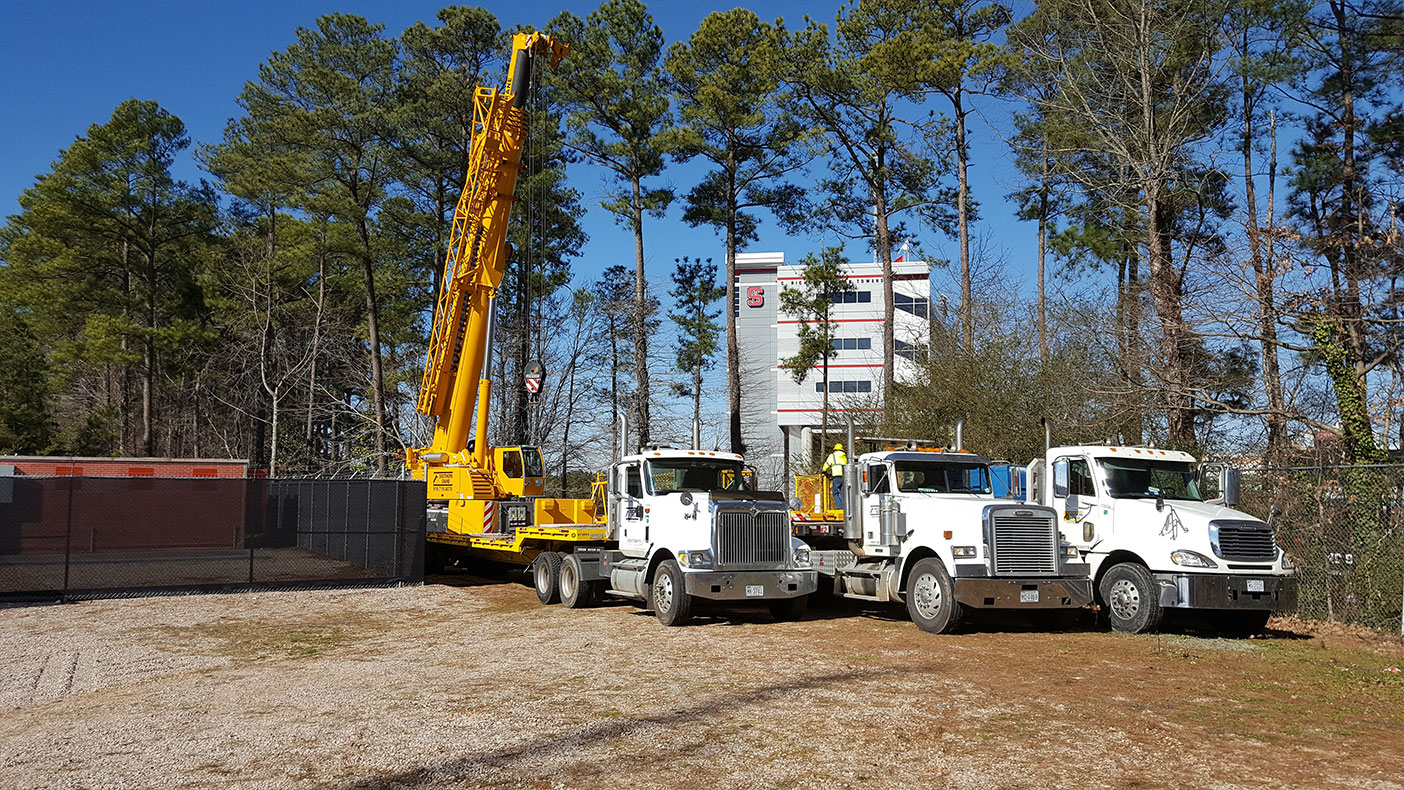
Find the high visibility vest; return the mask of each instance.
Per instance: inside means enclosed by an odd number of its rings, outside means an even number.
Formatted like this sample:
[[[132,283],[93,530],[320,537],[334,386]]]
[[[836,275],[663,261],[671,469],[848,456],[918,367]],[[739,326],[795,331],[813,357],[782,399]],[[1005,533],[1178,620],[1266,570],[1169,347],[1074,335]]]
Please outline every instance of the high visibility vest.
[[[842,451],[833,451],[827,457],[824,464],[823,469],[835,477],[841,477],[843,473],[842,466],[847,464],[846,454]]]

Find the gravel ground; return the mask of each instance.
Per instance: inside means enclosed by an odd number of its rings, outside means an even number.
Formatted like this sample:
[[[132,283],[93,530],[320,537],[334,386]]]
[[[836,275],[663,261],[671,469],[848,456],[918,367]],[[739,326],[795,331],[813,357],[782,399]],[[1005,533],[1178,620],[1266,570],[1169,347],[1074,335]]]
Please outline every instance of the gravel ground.
[[[625,604],[578,611],[539,606],[531,589],[510,579],[449,575],[423,587],[112,600],[0,610],[0,786],[21,788],[326,788],[330,790],[509,787],[964,788],[1241,788],[1290,787],[1404,788],[1404,674],[1387,671],[1404,663],[1404,642],[1370,633],[1277,620],[1268,638],[1232,640],[1180,635],[1130,637],[1087,630],[1040,632],[1038,622],[985,620],[952,637],[927,635],[891,613],[830,601],[797,623],[773,623],[760,610],[718,609],[691,627],[665,630],[648,613]]]

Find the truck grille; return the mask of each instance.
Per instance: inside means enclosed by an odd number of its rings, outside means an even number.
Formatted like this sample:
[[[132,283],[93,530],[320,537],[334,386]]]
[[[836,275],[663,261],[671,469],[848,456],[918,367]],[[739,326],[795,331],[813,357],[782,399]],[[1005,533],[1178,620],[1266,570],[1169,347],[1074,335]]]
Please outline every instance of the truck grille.
[[[1053,515],[1045,511],[1019,508],[1000,508],[991,513],[991,545],[995,575],[1046,576],[1057,575],[1057,560],[1058,540]]]
[[[786,560],[790,534],[787,511],[764,511],[757,513],[720,511],[718,517],[716,548],[718,567],[725,568],[770,567],[784,566]]]
[[[1271,527],[1263,522],[1248,520],[1220,520],[1212,522],[1211,535],[1212,549],[1217,556],[1226,560],[1256,562],[1272,562],[1276,556],[1276,548]]]

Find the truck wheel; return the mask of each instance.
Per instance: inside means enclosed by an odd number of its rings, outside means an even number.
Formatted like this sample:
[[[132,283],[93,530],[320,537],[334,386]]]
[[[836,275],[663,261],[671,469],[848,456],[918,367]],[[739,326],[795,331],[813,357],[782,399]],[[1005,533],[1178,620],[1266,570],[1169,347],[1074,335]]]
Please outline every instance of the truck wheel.
[[[1210,620],[1214,628],[1220,633],[1226,636],[1239,637],[1248,637],[1263,632],[1271,615],[1271,611],[1263,610],[1236,610],[1234,611],[1214,611],[1210,613]]]
[[[911,619],[922,630],[933,633],[949,633],[957,627],[962,615],[962,607],[955,599],[953,585],[948,573],[940,559],[929,557],[916,563],[908,578],[906,590],[906,605]]]
[[[562,563],[562,555],[557,552],[547,551],[539,554],[533,563],[533,570],[534,584],[539,601],[546,606],[560,601],[559,574]]]
[[[656,569],[654,578],[650,588],[650,600],[653,611],[660,622],[666,626],[679,626],[684,624],[690,619],[692,606],[691,596],[685,591],[685,581],[677,561],[667,560]]]
[[[1157,629],[1163,617],[1163,610],[1159,603],[1158,586],[1149,571],[1142,565],[1130,562],[1123,562],[1111,567],[1103,577],[1099,589],[1105,605],[1111,628],[1116,631],[1135,634],[1151,632]]]
[[[778,622],[796,621],[802,618],[807,609],[808,595],[782,599],[776,599],[769,602],[769,609],[774,619]]]
[[[583,573],[582,564],[576,555],[566,555],[561,565],[558,577],[560,600],[565,607],[571,609],[586,608],[593,605],[595,597],[595,587],[591,582],[582,581]]]

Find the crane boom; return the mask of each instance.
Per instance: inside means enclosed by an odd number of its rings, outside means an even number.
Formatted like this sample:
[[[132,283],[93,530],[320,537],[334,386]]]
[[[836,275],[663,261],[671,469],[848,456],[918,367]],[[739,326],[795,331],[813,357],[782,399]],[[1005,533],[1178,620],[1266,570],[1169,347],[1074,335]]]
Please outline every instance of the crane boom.
[[[475,94],[474,121],[465,186],[455,210],[441,289],[438,298],[417,409],[436,421],[431,446],[408,451],[407,464],[418,473],[424,463],[464,465],[484,471],[487,464],[486,417],[492,382],[483,374],[490,355],[492,338],[492,304],[506,267],[506,233],[526,132],[525,98],[534,59],[548,57],[553,68],[568,52],[568,47],[540,33],[514,35],[506,89],[479,86]],[[470,428],[474,431],[472,453],[467,452]],[[476,425],[473,406],[478,402]]]

